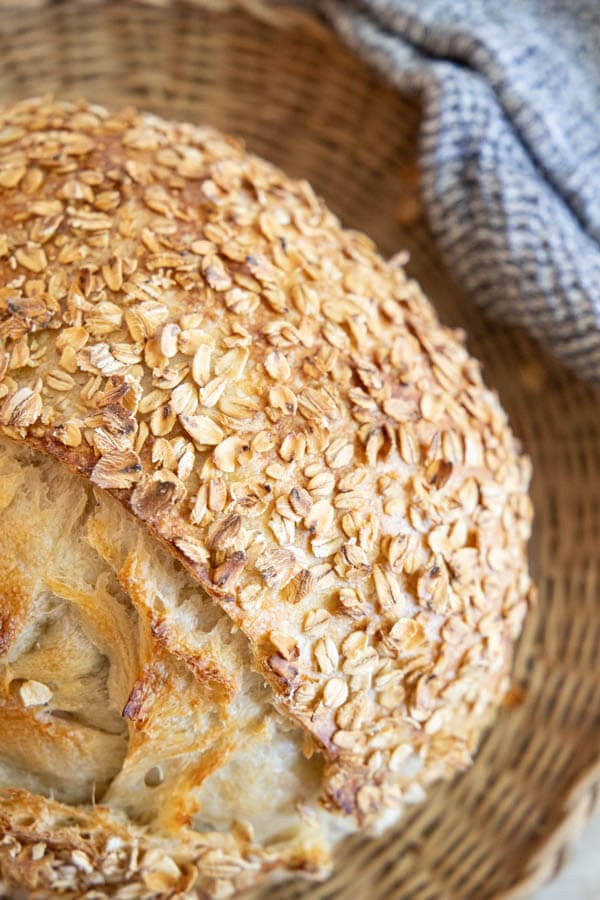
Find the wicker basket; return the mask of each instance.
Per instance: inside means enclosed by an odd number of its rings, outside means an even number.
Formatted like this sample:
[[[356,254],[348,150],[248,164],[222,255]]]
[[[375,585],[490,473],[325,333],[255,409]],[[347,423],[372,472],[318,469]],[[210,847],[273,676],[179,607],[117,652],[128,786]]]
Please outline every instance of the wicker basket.
[[[521,334],[489,323],[461,294],[441,266],[419,207],[415,161],[419,105],[383,84],[316,20],[247,0],[245,13],[230,3],[41,2],[0,2],[0,101],[48,92],[67,97],[81,96],[114,107],[132,103],[175,118],[209,122],[245,137],[251,148],[311,181],[346,223],[370,233],[388,255],[404,247],[411,253],[410,270],[420,279],[446,322],[466,325],[471,350],[485,361],[488,382],[495,384],[535,464],[534,499],[537,516],[531,559],[541,601],[528,621],[516,661],[514,703],[503,711],[487,736],[473,768],[451,784],[434,788],[426,804],[412,812],[395,832],[377,841],[354,837],[342,848],[334,877],[323,886],[297,882],[260,892],[260,897],[362,900],[455,900],[527,897],[557,871],[596,803],[600,784],[600,681],[595,666],[600,644],[600,426],[596,393],[570,377]]]

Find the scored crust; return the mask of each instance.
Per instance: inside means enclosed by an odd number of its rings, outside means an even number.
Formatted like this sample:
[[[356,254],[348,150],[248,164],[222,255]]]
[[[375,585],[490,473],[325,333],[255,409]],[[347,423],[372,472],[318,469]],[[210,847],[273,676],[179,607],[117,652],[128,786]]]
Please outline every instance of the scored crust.
[[[307,760],[302,752],[302,733],[273,709],[269,690],[252,668],[247,640],[208,598],[184,569],[115,501],[52,459],[7,439],[0,439],[0,577],[4,610],[9,609],[18,634],[0,661],[0,784],[16,788],[0,793],[0,869],[11,882],[47,897],[46,885],[74,892],[97,883],[121,897],[151,896],[160,891],[181,891],[193,881],[195,896],[223,896],[274,871],[299,871],[314,878],[325,873],[330,865],[328,828],[318,804],[322,768],[316,754]]]
[[[130,110],[115,115],[95,106],[33,99],[0,112],[0,338],[0,432],[65,464],[131,511],[186,569],[247,639],[249,665],[265,679],[277,710],[303,733],[305,753],[324,759],[320,805],[332,816],[375,829],[387,825],[434,780],[467,766],[482,731],[507,689],[512,650],[532,594],[525,553],[531,522],[528,460],[521,455],[498,399],[483,385],[478,364],[467,353],[460,334],[442,326],[419,288],[398,265],[384,262],[364,235],[343,229],[306,183],[292,180],[213,129],[172,123]],[[153,641],[182,658],[198,683],[232,698],[235,691],[217,660],[181,650],[182,629],[164,612],[149,617]],[[27,623],[28,605],[4,596],[0,632],[0,650],[8,654]],[[20,793],[4,803],[7,836],[17,839],[10,811],[24,801]],[[28,795],[32,802],[55,815],[53,804]]]

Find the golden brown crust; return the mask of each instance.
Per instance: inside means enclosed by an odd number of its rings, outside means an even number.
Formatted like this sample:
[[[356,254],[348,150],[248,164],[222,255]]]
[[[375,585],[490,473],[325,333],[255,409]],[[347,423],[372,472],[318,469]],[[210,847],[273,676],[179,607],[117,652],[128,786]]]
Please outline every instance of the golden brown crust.
[[[531,589],[524,555],[532,515],[527,493],[530,466],[520,453],[496,397],[483,386],[478,366],[463,348],[461,336],[441,326],[427,300],[402,269],[384,263],[366,237],[343,229],[304,182],[295,182],[211,129],[172,124],[131,111],[116,115],[81,105],[32,100],[4,111],[0,125],[0,334],[5,342],[0,385],[1,432],[52,455],[118,498],[188,569],[250,641],[254,663],[271,686],[278,708],[300,725],[327,761],[323,785],[325,805],[363,824],[384,824],[389,813],[420,797],[426,784],[467,765],[482,729],[505,691],[514,641],[519,634]],[[228,697],[233,689],[220,671],[202,663],[202,674]],[[13,618],[0,623],[0,642],[8,648],[16,627]],[[172,653],[168,625],[153,628],[154,638]]]
[[[11,896],[18,890],[32,900],[46,900],[49,892],[66,900],[78,900],[89,895],[95,898],[115,897],[130,900],[150,900],[167,896],[204,900],[229,897],[267,878],[272,871],[285,867],[288,872],[316,877],[323,874],[328,860],[315,848],[300,847],[283,857],[257,852],[256,848],[228,834],[198,835],[188,831],[179,835],[177,842],[162,839],[115,817],[108,808],[96,806],[93,811],[68,806],[22,791],[0,791],[0,890]]]

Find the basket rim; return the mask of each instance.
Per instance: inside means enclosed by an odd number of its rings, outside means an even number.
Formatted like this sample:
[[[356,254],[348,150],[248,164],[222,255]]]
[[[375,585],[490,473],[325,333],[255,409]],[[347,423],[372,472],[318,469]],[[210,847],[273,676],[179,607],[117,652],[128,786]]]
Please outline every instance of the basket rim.
[[[523,900],[553,881],[568,863],[575,844],[600,806],[600,759],[588,766],[570,788],[563,801],[563,816],[554,829],[541,841],[529,861],[529,873],[508,890],[497,896],[495,900]]]
[[[325,39],[330,38],[333,32],[314,9],[309,9],[305,0],[119,0],[132,5],[146,6],[156,8],[165,8],[178,6],[195,6],[216,14],[223,14],[236,11],[245,13],[267,24],[278,27],[290,28],[295,26],[310,30],[315,37],[320,36]],[[11,11],[21,11],[49,6],[67,5],[106,6],[113,0],[0,0],[0,10]]]

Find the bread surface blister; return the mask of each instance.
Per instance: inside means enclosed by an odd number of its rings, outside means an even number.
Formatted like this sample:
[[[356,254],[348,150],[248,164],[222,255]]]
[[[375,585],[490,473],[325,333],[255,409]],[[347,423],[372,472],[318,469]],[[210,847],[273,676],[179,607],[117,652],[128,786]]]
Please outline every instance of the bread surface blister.
[[[27,897],[227,897],[261,881],[298,873],[319,879],[330,871],[335,843],[360,827],[376,834],[397,821],[406,807],[423,800],[429,784],[465,768],[507,690],[514,646],[533,595],[525,557],[531,522],[528,467],[495,394],[486,388],[460,334],[442,326],[418,286],[401,267],[384,262],[366,236],[344,229],[306,183],[292,180],[212,128],[173,123],[131,110],[114,114],[96,106],[35,99],[0,111],[0,815],[0,892]]]

